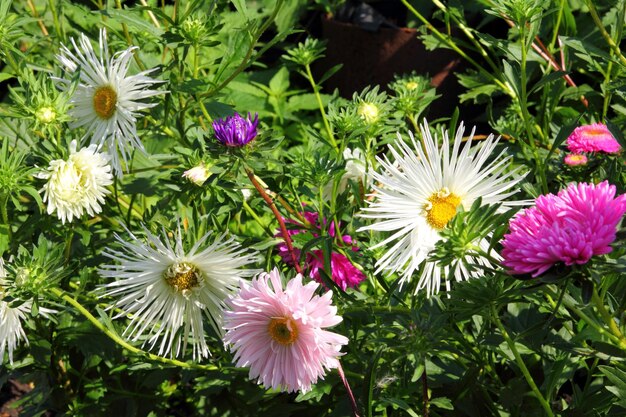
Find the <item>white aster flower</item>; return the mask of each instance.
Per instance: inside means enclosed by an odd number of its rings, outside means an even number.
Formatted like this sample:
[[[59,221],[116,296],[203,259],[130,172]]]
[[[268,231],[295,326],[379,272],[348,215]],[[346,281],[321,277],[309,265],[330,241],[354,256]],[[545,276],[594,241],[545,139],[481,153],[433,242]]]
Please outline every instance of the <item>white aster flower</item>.
[[[9,302],[3,301],[8,292],[12,282],[8,281],[3,259],[0,257],[0,366],[4,360],[5,350],[8,354],[9,362],[13,365],[13,354],[19,343],[23,342],[28,346],[28,340],[21,323],[26,320],[32,309],[32,300],[28,300],[23,302],[16,307],[12,307]],[[39,313],[46,317],[54,311],[40,306]]]
[[[367,170],[367,162],[365,156],[359,148],[352,149],[346,148],[343,153],[343,157],[346,162],[345,167],[345,171],[338,185],[337,190],[339,194],[345,191],[348,185],[348,181],[352,180],[365,185],[366,189],[369,189],[372,181],[371,169]],[[333,181],[331,181],[326,184],[323,191],[323,195],[326,200],[331,199],[333,188]]]
[[[51,214],[55,212],[63,224],[67,221],[71,222],[74,218],[78,218],[86,211],[89,216],[93,216],[101,211],[101,204],[104,204],[104,198],[110,191],[104,187],[112,184],[113,180],[108,156],[98,152],[95,144],[77,151],[77,141],[72,141],[70,145],[70,155],[68,160],[59,159],[51,161],[48,168],[44,171],[37,174],[37,178],[48,179],[43,188],[43,201],[47,203],[47,213]]]
[[[400,273],[402,286],[409,281],[417,270],[419,277],[415,292],[425,288],[428,295],[438,293],[443,278],[447,290],[450,289],[450,273],[457,282],[481,275],[480,269],[469,272],[460,258],[451,266],[442,266],[426,259],[441,237],[440,233],[454,216],[459,205],[468,210],[477,198],[481,196],[483,205],[501,203],[506,206],[520,203],[503,201],[518,191],[515,187],[523,177],[518,170],[508,170],[510,157],[504,157],[505,149],[491,162],[487,162],[499,141],[491,135],[479,145],[472,146],[473,129],[466,144],[462,143],[464,125],[460,125],[451,148],[447,132],[443,131],[443,142],[440,148],[431,134],[425,121],[422,128],[423,148],[410,133],[412,147],[406,144],[399,135],[395,146],[389,148],[395,162],[391,162],[388,158],[378,159],[384,171],[372,174],[378,184],[373,186],[375,200],[369,203],[362,216],[377,221],[360,229],[393,233],[372,248],[391,246],[377,262],[377,273],[384,271]],[[470,264],[489,266],[487,259],[467,257],[465,261]],[[484,239],[476,243],[484,250],[488,250],[489,242]]]
[[[123,334],[134,342],[148,334],[143,344],[148,343],[151,350],[158,345],[158,354],[175,357],[185,351],[187,343],[191,341],[194,359],[208,357],[210,353],[206,343],[203,325],[203,315],[207,317],[211,325],[218,335],[222,334],[222,314],[226,299],[237,289],[240,278],[252,275],[259,271],[239,269],[255,261],[254,257],[225,235],[217,237],[213,243],[206,245],[210,232],[197,241],[189,251],[183,250],[182,233],[178,228],[173,247],[164,230],[162,237],[154,235],[144,227],[147,243],[142,241],[129,231],[131,241],[126,241],[116,234],[116,239],[122,246],[122,250],[109,250],[104,253],[116,263],[105,265],[100,269],[101,276],[115,280],[103,286],[107,296],[118,297],[113,306],[122,310],[115,318],[128,315],[131,321]]]
[[[207,179],[211,175],[206,165],[202,161],[200,164],[194,167],[187,170],[183,173],[182,177],[187,179],[190,182],[198,186],[202,186]]]
[[[99,47],[99,55],[95,53],[90,41],[83,33],[78,42],[71,38],[74,52],[63,44],[57,57],[67,73],[69,78],[54,78],[65,91],[70,87],[73,74],[80,70],[80,81],[70,100],[74,107],[68,113],[75,119],[70,127],[86,127],[86,136],[91,136],[91,140],[100,145],[107,145],[114,169],[118,177],[123,173],[117,152],[118,148],[123,159],[127,160],[128,153],[135,148],[143,150],[143,146],[137,134],[136,123],[136,112],[157,105],[138,101],[164,92],[148,89],[151,85],[163,82],[147,77],[154,69],[130,76],[127,75],[134,50],[139,47],[133,46],[110,57],[106,37],[106,32],[103,28],[100,32]]]

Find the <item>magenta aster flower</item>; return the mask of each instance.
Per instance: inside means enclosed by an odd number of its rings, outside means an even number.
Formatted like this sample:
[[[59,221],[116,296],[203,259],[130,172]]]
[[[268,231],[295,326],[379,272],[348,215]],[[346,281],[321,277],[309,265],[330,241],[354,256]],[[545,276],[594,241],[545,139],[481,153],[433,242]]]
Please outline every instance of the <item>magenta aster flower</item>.
[[[337,252],[331,252],[331,278],[341,289],[345,291],[347,287],[355,287],[366,278],[363,272],[356,268],[345,255]],[[309,270],[309,277],[320,283],[324,284],[320,271],[324,269],[323,250],[316,250],[307,254],[305,267]],[[312,212],[303,212],[301,213],[305,220],[313,226],[313,230],[302,228],[288,230],[289,235],[292,236],[296,234],[309,232],[315,237],[319,237],[320,227],[318,213]],[[279,254],[285,263],[292,265],[293,263],[287,247],[285,243],[281,243],[277,246]],[[352,246],[352,251],[357,251],[359,247],[353,246],[353,238],[348,235],[342,235],[342,240],[345,245]],[[332,221],[328,232],[331,237],[336,237],[338,234],[338,227]],[[297,258],[300,258],[300,249],[293,248]],[[285,219],[286,223],[299,224],[289,219]],[[326,219],[324,219],[322,224],[326,224]],[[276,236],[281,237],[280,231]]]
[[[511,221],[509,226],[510,232],[503,237],[502,263],[514,274],[531,274],[535,277],[543,273],[556,263],[562,262],[566,265],[586,264],[592,256],[609,253],[612,249],[609,245],[616,239],[616,228],[626,210],[626,193],[615,198],[616,188],[605,181],[597,185],[584,183],[571,184],[557,195],[551,194],[541,196],[536,199],[536,205],[517,214]]]
[[[215,120],[212,125],[214,129],[215,135],[218,141],[227,146],[232,147],[240,147],[244,146],[253,140],[257,136],[258,116],[258,112],[255,116],[254,120],[251,120],[250,112],[245,119],[237,113],[233,115],[222,119]]]
[[[576,153],[589,152],[616,153],[620,151],[621,147],[605,125],[600,123],[593,123],[595,124],[581,126],[577,127],[567,139],[567,146],[570,151]]]
[[[564,161],[566,165],[571,166],[576,166],[585,165],[588,161],[588,159],[586,155],[582,154],[569,154],[565,156]]]
[[[269,273],[262,273],[250,282],[242,281],[240,291],[227,302],[228,308],[224,313],[224,341],[235,354],[234,361],[238,367],[250,367],[249,378],[256,379],[266,387],[291,392],[299,391],[307,392],[318,379],[323,378],[327,370],[338,367],[341,347],[348,343],[348,338],[324,329],[341,323],[342,318],[336,314],[337,310],[331,303],[332,292],[328,291],[322,296],[314,295],[319,285],[312,281],[303,286],[301,274],[289,281],[284,289],[279,272],[276,268]]]

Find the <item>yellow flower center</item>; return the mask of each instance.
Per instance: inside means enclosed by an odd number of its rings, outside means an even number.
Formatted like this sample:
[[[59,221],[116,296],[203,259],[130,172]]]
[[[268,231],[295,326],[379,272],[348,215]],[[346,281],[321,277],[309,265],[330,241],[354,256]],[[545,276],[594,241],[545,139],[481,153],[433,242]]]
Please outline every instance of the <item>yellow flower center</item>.
[[[406,88],[409,90],[415,90],[419,86],[417,82],[411,81],[406,83]]]
[[[447,188],[445,188],[433,194],[428,199],[428,203],[425,205],[426,217],[427,222],[434,228],[439,230],[443,229],[454,216],[456,214],[456,210],[461,201],[461,198],[455,194],[450,192]]]
[[[111,118],[115,112],[116,108],[117,98],[117,94],[114,89],[110,86],[102,86],[97,89],[94,94],[93,99],[93,103],[94,109],[97,115],[101,118],[106,120]]]
[[[177,262],[169,267],[164,273],[163,277],[168,284],[175,290],[179,292],[183,292],[199,286],[202,275],[198,268],[191,264],[186,262]]]
[[[273,340],[283,345],[287,346],[293,344],[297,339],[298,335],[298,331],[296,323],[292,318],[284,317],[275,317],[277,318],[272,318],[268,326],[268,331]]]

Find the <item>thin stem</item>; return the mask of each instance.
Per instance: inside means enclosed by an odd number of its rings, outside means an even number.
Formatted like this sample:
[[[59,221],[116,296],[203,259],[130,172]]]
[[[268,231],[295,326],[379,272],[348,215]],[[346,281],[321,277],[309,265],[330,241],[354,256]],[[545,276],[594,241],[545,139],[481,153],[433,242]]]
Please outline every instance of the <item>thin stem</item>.
[[[245,170],[248,177],[253,185],[257,190],[268,206],[278,221],[282,236],[289,252],[296,271],[301,274],[302,270],[299,264],[299,260],[295,253],[292,242],[283,218],[277,209],[272,199],[258,181],[255,176],[254,172],[249,168],[245,166]]]
[[[56,296],[74,307],[97,328],[117,344],[123,348],[133,353],[146,358],[152,361],[160,362],[169,365],[176,366],[187,369],[194,369],[208,371],[213,371],[220,370],[216,365],[203,365],[195,363],[190,363],[184,362],[174,359],[170,359],[153,354],[133,346],[123,339],[116,333],[109,329],[87,310],[81,303],[59,288],[52,288],[48,290]]]
[[[257,214],[250,206],[244,198],[242,205],[245,210],[264,230],[269,236],[273,237],[274,233],[268,228]]]
[[[64,35],[63,35],[58,16],[55,3],[55,0],[49,0],[48,3],[52,14],[53,20],[53,26],[54,24],[56,34],[59,39],[64,40]]]
[[[594,22],[599,30],[602,36],[605,40],[611,49],[616,55],[619,59],[622,64],[626,66],[626,58],[621,52],[620,48],[614,41],[606,30],[600,18],[592,0],[586,0],[585,2],[588,7],[590,13]]]
[[[522,24],[519,25],[521,49],[520,74],[520,96],[518,99],[523,120],[528,138],[528,142],[534,157],[537,171],[544,193],[548,193],[547,180],[545,174],[545,170],[543,162],[540,158],[534,138],[532,122],[528,109],[527,98],[527,41],[526,26]]]
[[[568,309],[574,313],[580,318],[589,326],[604,336],[610,339],[614,342],[620,344],[620,339],[600,325],[588,315],[578,307],[574,300],[570,296],[565,295],[562,300],[563,305]],[[549,287],[544,287],[544,291],[552,297],[557,299],[558,294]]]
[[[619,340],[619,345],[621,349],[626,350],[626,338],[617,325],[613,317],[606,308],[602,299],[599,295],[594,285],[592,292],[592,300],[598,312],[602,318],[612,334]]]
[[[515,97],[515,95],[507,85],[488,71],[469,56],[460,48],[446,36],[440,32],[422,15],[406,0],[401,0],[404,5],[425,25],[427,29],[431,31],[439,40],[443,42],[468,62],[475,67],[476,70],[484,76],[499,86],[502,90],[504,92],[511,97]]]
[[[151,20],[155,26],[155,27],[160,28],[160,25],[158,21],[152,11],[148,10],[147,12]],[[140,2],[144,7],[148,7],[146,0],[140,0]]]
[[[549,404],[540,391],[530,373],[516,347],[514,342],[507,332],[499,318],[498,313],[493,303],[491,306],[492,319],[500,331],[508,346],[513,354],[518,365],[525,379],[549,417],[554,417],[554,415]]]
[[[340,361],[338,359],[338,365],[337,369],[340,377],[346,389],[349,398],[353,413],[354,417],[360,417],[358,411],[358,407],[355,398],[348,381]]]
[[[11,226],[9,222],[8,209],[9,194],[2,194],[0,198],[0,211],[2,219],[3,224],[5,224],[7,228],[7,236],[9,241],[10,241],[12,237],[11,238],[12,233]]]
[[[429,405],[428,384],[428,380],[425,361],[423,365],[424,367],[421,378],[422,382],[423,407],[423,417],[429,417]]]
[[[339,148],[333,134],[332,130],[328,121],[320,93],[319,88],[315,81],[309,64],[306,64],[305,67],[307,78],[311,85],[318,104],[324,125],[328,138],[335,150],[339,151]]]
[[[29,7],[34,18],[37,19],[38,24],[44,36],[49,36],[49,34],[45,25],[39,15],[32,0],[27,0],[27,3]]]

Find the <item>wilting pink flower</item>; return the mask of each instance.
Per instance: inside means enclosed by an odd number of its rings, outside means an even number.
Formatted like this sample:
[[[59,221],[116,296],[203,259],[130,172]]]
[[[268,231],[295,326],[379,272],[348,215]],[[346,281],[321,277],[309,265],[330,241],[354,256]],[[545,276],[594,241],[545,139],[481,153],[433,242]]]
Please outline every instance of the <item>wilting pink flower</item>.
[[[595,124],[581,126],[577,127],[567,139],[567,146],[570,151],[575,153],[590,152],[616,153],[620,151],[621,147],[605,125],[600,123],[593,123]]]
[[[217,140],[223,144],[230,147],[242,147],[250,142],[257,136],[258,114],[256,114],[253,121],[249,112],[248,115],[245,119],[237,113],[233,115],[222,119],[215,120],[212,124]]]
[[[337,252],[331,252],[330,266],[332,271],[332,280],[344,291],[349,287],[355,287],[366,278],[364,274],[352,264],[346,256]],[[310,276],[316,281],[322,283],[320,270],[324,270],[323,250],[317,250],[308,254],[307,261],[307,265],[309,269]]]
[[[588,159],[586,155],[582,154],[569,154],[565,156],[564,161],[566,165],[571,166],[576,166],[585,165],[588,161]]]
[[[240,291],[227,301],[228,308],[224,313],[224,341],[235,354],[234,361],[238,367],[250,367],[249,378],[256,379],[266,387],[291,392],[299,391],[307,392],[318,379],[323,378],[327,370],[338,367],[341,347],[348,343],[348,338],[324,329],[341,323],[342,318],[336,314],[337,310],[331,303],[332,292],[328,291],[322,296],[314,295],[319,283],[310,282],[303,286],[301,274],[288,282],[284,290],[279,272],[276,268],[269,273],[262,273],[250,282],[242,281]]]
[[[331,266],[332,271],[331,278],[341,289],[345,291],[347,287],[355,287],[366,278],[363,272],[356,268],[345,255],[337,252],[331,252]],[[308,270],[310,278],[318,282],[323,283],[320,271],[324,269],[323,250],[316,250],[307,254],[305,266]],[[312,225],[312,230],[307,229],[302,226],[302,228],[287,230],[290,236],[301,233],[309,232],[315,237],[319,237],[320,227],[318,213],[312,212],[303,212],[302,215],[308,223]],[[287,247],[285,243],[280,243],[277,247],[279,254],[285,263],[292,265],[292,260]],[[331,222],[328,232],[331,237],[337,237],[339,231],[334,222]],[[349,246],[353,244],[353,239],[348,235],[342,235],[342,239],[343,243]],[[296,257],[300,259],[300,249],[294,248]],[[289,219],[285,219],[287,223],[299,224]],[[352,250],[358,250],[357,246],[352,246]],[[275,236],[282,236],[280,232]],[[325,218],[322,224],[326,224]]]
[[[511,221],[509,226],[510,232],[504,236],[502,243],[504,248],[502,252],[503,264],[514,274],[531,274],[535,277],[543,273],[556,263],[561,262],[567,265],[587,263],[592,256],[609,253],[612,249],[609,245],[616,239],[616,227],[626,210],[626,193],[615,198],[616,188],[605,181],[597,185],[584,183],[571,184],[557,195],[550,194],[537,197],[535,207],[528,208],[517,214]]]

